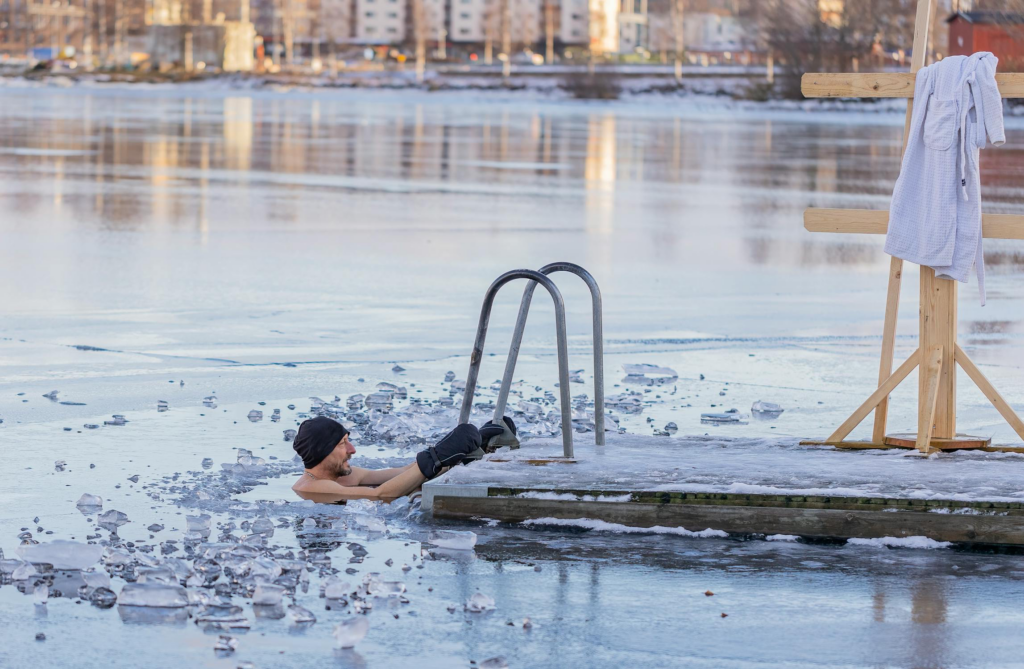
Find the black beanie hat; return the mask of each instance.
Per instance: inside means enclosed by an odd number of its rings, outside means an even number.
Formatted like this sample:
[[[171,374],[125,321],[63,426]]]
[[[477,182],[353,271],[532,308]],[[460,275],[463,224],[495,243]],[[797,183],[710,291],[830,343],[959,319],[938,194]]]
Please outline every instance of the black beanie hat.
[[[320,416],[305,421],[301,424],[293,441],[293,448],[303,461],[305,469],[311,469],[323,461],[349,432],[342,424],[330,418]]]

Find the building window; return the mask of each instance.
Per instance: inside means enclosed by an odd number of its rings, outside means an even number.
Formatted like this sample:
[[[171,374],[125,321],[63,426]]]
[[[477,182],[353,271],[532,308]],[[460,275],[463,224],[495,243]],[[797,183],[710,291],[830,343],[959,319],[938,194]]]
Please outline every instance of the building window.
[[[388,15],[389,18],[398,18],[398,16],[397,12],[389,12]]]
[[[365,13],[365,17],[368,18],[373,18],[375,15],[375,13],[371,11],[366,11]]]
[[[463,12],[461,13],[460,14],[460,18],[467,19],[469,19],[471,15],[467,12]]]
[[[468,28],[461,28],[459,32],[460,32],[461,35],[468,35],[470,31],[469,30]]]
[[[371,26],[369,26],[365,28],[365,32],[368,34],[373,34],[376,32],[376,28]]]
[[[392,27],[387,28],[387,32],[391,34],[395,34],[397,32],[396,28]]]

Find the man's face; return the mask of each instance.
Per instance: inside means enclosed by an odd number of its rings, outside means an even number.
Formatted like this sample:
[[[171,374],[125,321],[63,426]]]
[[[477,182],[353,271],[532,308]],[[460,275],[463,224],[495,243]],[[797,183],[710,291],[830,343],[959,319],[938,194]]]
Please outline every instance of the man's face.
[[[349,475],[352,471],[349,463],[350,457],[356,453],[355,448],[349,439],[348,435],[345,435],[325,461],[330,465],[333,477],[340,477]]]

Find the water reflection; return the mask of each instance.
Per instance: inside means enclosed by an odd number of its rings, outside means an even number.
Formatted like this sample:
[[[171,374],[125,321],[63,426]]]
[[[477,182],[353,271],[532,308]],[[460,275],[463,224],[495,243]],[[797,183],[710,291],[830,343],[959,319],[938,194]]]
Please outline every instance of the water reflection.
[[[11,180],[0,214],[34,220],[68,219],[78,226],[133,230],[164,226],[195,231],[201,243],[213,229],[270,225],[306,225],[315,220],[339,229],[429,228],[443,225],[521,227],[577,231],[586,236],[641,235],[667,258],[682,241],[714,246],[724,261],[791,267],[884,265],[879,239],[807,234],[799,225],[805,206],[886,207],[898,169],[901,125],[859,124],[848,119],[809,126],[798,117],[767,119],[729,118],[696,119],[641,114],[627,108],[601,110],[540,104],[508,105],[341,98],[236,95],[180,97],[168,95],[57,93],[6,94],[0,101],[0,168]],[[993,211],[1022,211],[1020,130],[1010,130],[1008,146],[984,154],[982,165],[986,207]],[[393,195],[418,195],[444,193],[445,208],[413,207]],[[992,247],[990,265],[1024,267],[1020,252]],[[499,204],[515,204],[505,217]]]

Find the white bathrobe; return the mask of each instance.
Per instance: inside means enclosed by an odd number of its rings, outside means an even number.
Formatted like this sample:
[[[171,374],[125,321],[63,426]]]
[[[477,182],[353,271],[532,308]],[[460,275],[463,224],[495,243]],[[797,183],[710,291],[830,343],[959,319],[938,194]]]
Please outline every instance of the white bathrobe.
[[[972,267],[976,267],[982,306],[985,300],[980,191],[979,150],[986,145],[986,136],[994,146],[1005,142],[1002,114],[1002,101],[994,78],[998,59],[987,51],[968,56],[951,56],[920,70],[917,75],[909,139],[892,199],[885,252],[908,261],[933,268],[940,277],[967,282]]]

